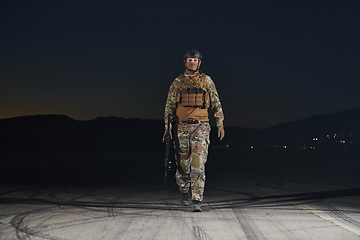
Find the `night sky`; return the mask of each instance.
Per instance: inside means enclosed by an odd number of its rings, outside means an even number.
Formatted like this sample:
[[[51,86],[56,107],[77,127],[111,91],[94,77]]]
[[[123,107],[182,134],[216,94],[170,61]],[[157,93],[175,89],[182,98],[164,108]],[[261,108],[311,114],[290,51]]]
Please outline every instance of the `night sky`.
[[[200,1],[97,1],[93,0],[51,1],[28,1],[2,0],[0,6],[0,118],[40,114],[64,114],[78,120],[90,120],[100,116],[133,117],[147,119],[162,119],[168,90],[171,83],[183,70],[182,55],[189,48],[197,48],[203,55],[202,71],[211,76],[217,87],[225,114],[225,126],[237,126],[249,128],[263,128],[315,115],[340,111],[360,107],[360,0],[294,0],[278,1],[274,0]]]

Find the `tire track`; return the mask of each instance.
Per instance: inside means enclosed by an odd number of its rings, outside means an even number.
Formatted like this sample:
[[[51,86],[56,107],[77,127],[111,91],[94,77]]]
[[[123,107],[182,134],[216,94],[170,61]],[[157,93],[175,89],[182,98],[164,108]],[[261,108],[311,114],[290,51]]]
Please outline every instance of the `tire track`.
[[[197,240],[209,240],[207,239],[211,240],[207,237],[207,233],[206,235],[204,228],[200,226],[193,226],[193,232],[194,238],[192,239]]]
[[[225,199],[225,196],[222,195],[223,203],[215,202],[216,207],[212,207],[210,203],[210,205],[213,210],[226,208],[230,208],[234,214],[247,240],[248,239],[267,239],[264,235],[260,229],[257,224],[257,220],[252,218],[254,211],[261,210],[261,206],[265,203],[261,203],[264,199],[258,195],[235,191],[221,189],[217,189],[222,192],[226,191],[232,194],[236,198]],[[261,221],[266,221],[268,226],[272,226],[273,229],[277,229],[274,234],[279,234],[284,235],[284,239],[297,239],[294,235],[280,223],[270,215],[267,214],[262,217]],[[240,198],[236,195],[246,195],[242,198]]]
[[[154,226],[154,228],[160,228],[170,221],[166,213],[170,213],[170,217],[176,221],[178,221],[177,215],[174,218],[174,211],[177,207],[163,199],[163,187],[148,188],[148,187],[142,190],[133,191],[131,188],[127,194],[112,200],[112,206],[108,209],[113,215],[115,217],[120,217],[126,215],[126,219],[121,224],[121,229],[116,234],[113,239],[137,239],[141,233],[143,237],[150,239],[158,239],[158,235],[162,233],[159,231],[148,231],[147,224],[148,226],[148,221],[152,221],[153,218],[156,218],[158,227]],[[150,203],[146,198],[144,201],[140,200],[144,195],[149,197],[150,192]],[[163,213],[152,215],[158,210],[163,210]],[[137,199],[137,202],[131,201],[133,199]],[[148,216],[145,218],[141,217],[143,216]],[[136,231],[133,231],[135,227]],[[155,200],[159,203],[153,201]]]
[[[43,233],[44,229],[46,231],[63,228],[76,225],[82,225],[95,222],[119,216],[115,210],[118,206],[119,199],[123,199],[127,195],[123,193],[118,196],[112,192],[107,194],[108,196],[104,197],[104,193],[94,193],[94,189],[88,189],[84,191],[80,191],[66,188],[56,189],[31,189],[30,191],[26,190],[23,194],[26,197],[16,198],[19,203],[34,203],[38,205],[51,205],[47,207],[25,212],[15,216],[10,220],[10,224],[15,230],[15,234],[18,239],[31,239],[31,237],[38,237],[46,239],[59,240],[64,239],[58,237],[50,236],[46,233]],[[70,214],[77,215],[84,215],[82,219],[66,221],[55,224],[50,224],[46,222],[57,215]],[[101,205],[101,201],[96,203],[86,202],[83,203],[78,200],[84,197],[94,199],[99,198],[103,201],[106,200]],[[108,213],[104,216],[93,216],[90,212],[99,210],[97,209],[106,207],[107,211],[100,210],[101,212]],[[130,218],[135,216],[132,214],[128,214],[125,219],[127,220],[129,227],[132,222]],[[7,194],[15,193],[21,193],[21,191],[13,191],[11,192],[3,193],[2,197]],[[117,196],[110,201],[106,201],[109,196],[113,196]],[[11,198],[4,198],[6,202],[11,203]],[[64,209],[59,206],[64,205],[68,207]],[[122,202],[120,208],[127,204]],[[58,196],[63,194],[66,193],[63,198]],[[54,212],[48,217],[49,212]],[[87,218],[86,214],[91,216]]]
[[[354,219],[343,213],[343,211],[339,210],[335,207],[328,203],[322,202],[324,203],[319,204],[319,207],[326,210],[328,214],[339,220],[343,221],[350,224],[355,227],[359,228],[360,231],[360,222]]]
[[[266,239],[259,229],[258,229],[256,225],[252,224],[250,220],[251,220],[249,215],[242,209],[236,208],[232,208],[232,210],[236,217],[238,222],[240,225],[246,237],[246,239],[251,240],[264,240]]]
[[[256,185],[269,188],[279,188],[284,189],[291,192],[297,193],[295,194],[286,195],[291,199],[285,201],[291,201],[296,202],[296,205],[319,217],[323,219],[331,222],[336,225],[360,236],[360,222],[352,218],[347,215],[342,211],[338,209],[329,203],[325,202],[328,198],[340,197],[342,193],[345,196],[351,196],[355,195],[349,191],[354,189],[346,189],[330,191],[318,192],[304,193],[301,191],[288,188],[280,187],[269,186],[264,182],[262,183],[257,183]]]
[[[314,206],[308,205],[302,204],[304,205],[300,205],[301,207],[311,213],[316,215],[321,218],[349,231],[355,234],[360,236],[360,222],[350,217],[330,204],[328,203],[323,202],[321,203],[317,203],[315,208]]]
[[[136,218],[136,214],[129,214],[125,217],[125,221],[124,219],[120,217],[123,216],[123,212],[121,208],[121,204],[122,205],[129,199],[130,195],[130,193],[123,193],[116,197],[111,199],[111,204],[107,208],[107,216],[113,218],[119,217],[124,221],[119,222],[118,229],[115,234],[112,238],[115,239],[122,239],[123,236],[127,233],[131,226],[134,222]]]
[[[48,212],[50,208],[54,207],[51,207],[47,208],[39,209],[27,212],[16,216],[12,218],[10,222],[11,226],[15,229],[17,238],[21,240],[31,240],[31,236],[34,236],[46,239],[53,240],[64,240],[64,238],[61,238],[49,236],[49,234],[45,234],[42,232],[46,227],[47,226],[43,227],[38,226],[34,228],[31,228],[27,226],[33,221],[37,221],[30,218],[29,220],[25,218],[27,218],[32,215],[39,215],[42,211]]]
[[[214,191],[218,191],[222,193],[226,192],[227,193],[235,197],[231,198],[225,198],[226,195],[222,194],[220,195],[221,201],[217,201],[209,202],[208,204],[212,210],[231,209],[232,213],[235,215],[237,223],[239,224],[246,238],[246,239],[250,240],[254,239],[258,240],[262,240],[266,239],[257,227],[252,222],[249,215],[245,212],[245,207],[258,201],[258,196],[253,194],[249,194],[245,192],[234,191],[232,190],[213,188],[209,188]]]
[[[170,211],[169,212],[171,216],[172,220],[174,220],[177,224],[178,226],[182,226],[186,229],[189,231],[184,231],[191,233],[193,239],[200,239],[195,231],[194,230],[193,232],[194,228],[192,229],[191,227],[185,220],[181,215],[180,211],[185,211],[185,209],[189,209],[189,213],[190,211],[190,210],[189,206],[182,206],[180,203],[180,193],[176,190],[174,191],[172,191],[172,195],[174,195],[174,193],[179,193],[178,203],[177,207],[178,205],[177,211],[172,210]],[[166,201],[161,193],[158,195],[160,196],[159,200],[167,206],[169,207],[173,204]]]

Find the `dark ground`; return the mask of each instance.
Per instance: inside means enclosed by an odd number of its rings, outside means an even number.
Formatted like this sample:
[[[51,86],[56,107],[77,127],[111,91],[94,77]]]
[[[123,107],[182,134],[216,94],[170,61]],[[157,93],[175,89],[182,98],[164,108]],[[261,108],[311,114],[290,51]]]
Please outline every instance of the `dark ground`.
[[[59,149],[55,151],[48,148],[30,148],[16,152],[2,151],[0,173],[0,181],[6,183],[29,183],[27,182],[70,184],[116,184],[153,182],[157,184],[164,182],[164,154],[161,150],[157,151],[132,149],[116,151],[100,151],[96,149],[77,151],[70,148]],[[342,150],[338,151],[312,150],[266,149],[248,149],[244,150],[228,149],[218,149],[210,148],[208,161],[206,165],[207,182],[223,180],[235,180],[244,176],[261,176],[282,185],[288,176],[299,176],[310,177],[336,183],[360,182],[358,175],[360,168],[357,152]],[[174,182],[175,161],[170,172],[169,183]]]

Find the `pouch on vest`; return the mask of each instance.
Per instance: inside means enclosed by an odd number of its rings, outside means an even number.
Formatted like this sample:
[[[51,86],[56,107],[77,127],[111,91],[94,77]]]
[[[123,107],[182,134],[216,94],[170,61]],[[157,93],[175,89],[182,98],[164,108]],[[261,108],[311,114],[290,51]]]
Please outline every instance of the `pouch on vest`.
[[[204,107],[204,90],[201,88],[183,88],[181,91],[181,105],[185,106],[194,107]]]
[[[186,106],[190,106],[189,97],[189,93],[190,89],[188,88],[183,88],[181,91],[181,103]]]
[[[204,90],[202,88],[198,88],[197,91],[197,93],[195,95],[195,105],[198,106],[204,106]]]

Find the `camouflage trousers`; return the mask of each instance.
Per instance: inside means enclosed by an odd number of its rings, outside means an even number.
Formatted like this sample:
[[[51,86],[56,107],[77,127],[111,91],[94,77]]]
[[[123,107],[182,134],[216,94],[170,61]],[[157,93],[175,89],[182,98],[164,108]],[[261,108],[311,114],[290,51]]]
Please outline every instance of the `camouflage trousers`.
[[[209,137],[211,128],[209,123],[205,122],[195,124],[179,123],[177,129],[176,157],[177,169],[175,176],[179,189],[182,193],[188,192],[191,186],[192,200],[202,201],[203,197],[205,182],[205,164],[207,160],[208,150],[210,142]]]

